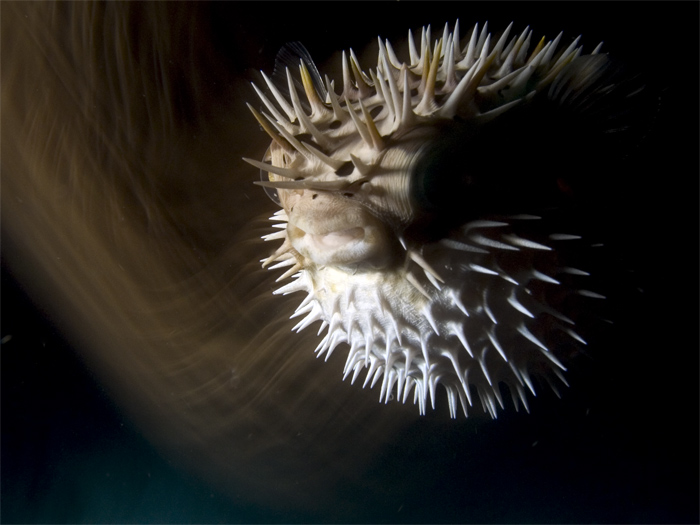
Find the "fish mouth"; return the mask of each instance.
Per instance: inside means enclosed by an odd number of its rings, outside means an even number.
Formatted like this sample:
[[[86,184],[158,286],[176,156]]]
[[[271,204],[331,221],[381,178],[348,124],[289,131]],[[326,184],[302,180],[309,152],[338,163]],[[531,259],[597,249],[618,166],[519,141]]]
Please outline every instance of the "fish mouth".
[[[321,238],[327,236],[338,237],[342,238],[346,236],[356,238],[360,232],[373,221],[369,213],[357,205],[356,207],[341,209],[334,208],[330,209],[318,209],[312,208],[290,214],[289,227],[299,230],[305,234]]]
[[[360,241],[365,238],[365,232],[364,228],[358,226],[345,229],[332,231],[321,234],[308,234],[312,243],[319,249],[335,249],[350,243]]]
[[[362,213],[357,214],[355,209],[350,212],[329,214],[310,213],[300,216],[293,217],[288,226],[288,233],[293,243],[305,243],[309,249],[324,251],[339,249],[350,244],[363,241],[367,235],[366,228],[370,225]]]
[[[371,228],[360,226],[353,226],[332,230],[326,229],[309,232],[291,223],[288,227],[288,234],[295,249],[306,257],[319,265],[355,263],[365,259],[372,250],[372,236],[370,232]]]
[[[298,224],[291,220],[288,225],[287,232],[293,247],[308,260],[320,266],[328,266],[367,265],[375,268],[384,266],[388,244],[386,228],[378,221],[368,214],[362,221],[355,220],[347,222],[335,217],[324,222],[315,221],[311,224]],[[305,230],[303,226],[311,226]]]

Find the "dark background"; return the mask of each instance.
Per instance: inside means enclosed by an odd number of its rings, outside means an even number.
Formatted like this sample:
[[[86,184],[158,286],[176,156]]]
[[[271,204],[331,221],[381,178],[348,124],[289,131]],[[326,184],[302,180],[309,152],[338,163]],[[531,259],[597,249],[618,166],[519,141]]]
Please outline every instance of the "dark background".
[[[571,379],[578,386],[561,401],[545,396],[530,416],[507,410],[495,421],[476,425],[431,414],[396,439],[396,448],[377,460],[367,473],[368,486],[380,481],[396,488],[384,507],[367,508],[361,515],[319,515],[312,509],[293,517],[231,500],[162,457],[111,401],[96,378],[62,335],[63,327],[28,296],[3,262],[2,277],[2,522],[112,522],[497,522],[698,523],[698,3],[553,3],[516,6],[509,4],[383,4],[375,10],[364,4],[306,4],[260,7],[225,3],[198,7],[212,11],[213,38],[237,71],[271,70],[277,48],[289,39],[302,40],[321,64],[333,50],[353,46],[356,50],[376,36],[377,23],[363,24],[364,11],[405,29],[433,22],[434,31],[459,16],[465,34],[473,22],[487,19],[494,30],[515,19],[517,27],[539,23],[576,34],[583,32],[589,47],[604,39],[607,49],[648,70],[663,89],[662,107],[653,133],[630,162],[629,171],[602,189],[615,197],[604,217],[616,216],[610,236],[618,239],[620,260],[635,269],[633,280],[644,292],[620,303],[616,325],[606,336],[605,347],[610,350],[605,369],[585,370]],[[249,49],[250,35],[264,30],[269,36],[263,49]],[[439,473],[438,481],[422,487],[423,468]],[[480,457],[470,456],[466,451],[477,443],[490,452]],[[350,17],[355,23],[333,25],[334,16]],[[362,499],[361,489],[346,498]],[[532,437],[523,448],[522,434]]]

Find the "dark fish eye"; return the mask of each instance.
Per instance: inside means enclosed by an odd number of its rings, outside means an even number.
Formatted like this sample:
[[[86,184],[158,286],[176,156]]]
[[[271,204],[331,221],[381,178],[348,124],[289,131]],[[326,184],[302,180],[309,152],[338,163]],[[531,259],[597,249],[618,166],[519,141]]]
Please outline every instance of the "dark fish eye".
[[[282,206],[277,189],[263,186],[263,188],[268,197],[279,206],[282,207]],[[260,169],[260,180],[264,182],[268,182],[270,180],[267,171]],[[263,162],[270,162],[271,158],[270,149],[268,148],[262,159]]]
[[[271,200],[281,207],[281,203],[277,189],[268,187],[263,187],[264,191]],[[269,178],[267,176],[267,172],[261,170],[261,181],[269,181]]]

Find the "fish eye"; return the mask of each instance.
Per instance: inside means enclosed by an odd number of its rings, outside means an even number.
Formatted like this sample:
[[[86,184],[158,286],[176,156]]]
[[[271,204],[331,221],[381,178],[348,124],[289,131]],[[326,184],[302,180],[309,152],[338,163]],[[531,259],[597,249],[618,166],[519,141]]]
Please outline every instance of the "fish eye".
[[[264,191],[271,200],[281,207],[281,201],[277,189],[268,187],[263,187]],[[267,176],[267,172],[263,170],[260,170],[260,177],[261,181],[269,181],[269,177]]]
[[[263,186],[263,188],[268,197],[279,206],[282,207],[281,201],[278,192],[276,188],[272,188]],[[264,182],[268,182],[270,180],[267,171],[260,169],[260,180]],[[263,162],[271,162],[271,157],[270,148],[268,148],[262,159]]]

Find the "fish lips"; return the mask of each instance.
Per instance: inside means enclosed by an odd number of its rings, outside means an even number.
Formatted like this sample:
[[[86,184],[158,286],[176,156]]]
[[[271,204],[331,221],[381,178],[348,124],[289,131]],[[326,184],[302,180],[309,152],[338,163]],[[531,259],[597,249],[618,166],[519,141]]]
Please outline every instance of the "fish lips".
[[[287,229],[288,236],[295,250],[303,256],[318,266],[334,265],[338,266],[357,265],[378,268],[385,267],[390,257],[389,248],[389,233],[383,223],[362,204],[351,199],[328,192],[305,191],[295,201],[294,206],[287,211],[289,218]]]

